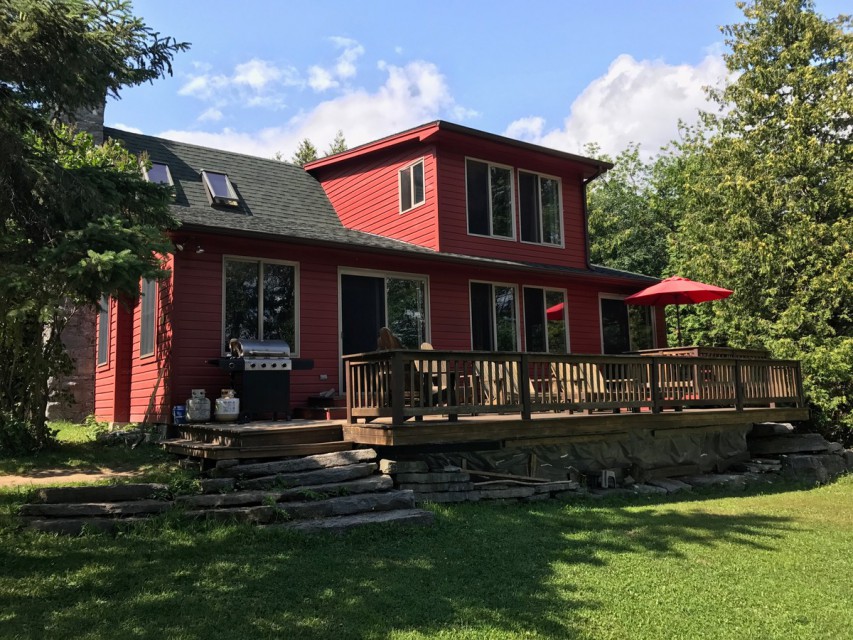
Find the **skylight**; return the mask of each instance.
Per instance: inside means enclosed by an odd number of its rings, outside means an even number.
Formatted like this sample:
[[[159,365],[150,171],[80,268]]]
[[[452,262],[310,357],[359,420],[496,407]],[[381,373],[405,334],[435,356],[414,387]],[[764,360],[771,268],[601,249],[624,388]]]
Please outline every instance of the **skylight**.
[[[203,170],[201,173],[204,182],[207,188],[213,203],[233,207],[237,207],[239,203],[237,195],[227,175],[227,174]]]
[[[146,179],[150,182],[157,183],[170,186],[174,186],[174,184],[168,165],[154,162],[156,163],[152,163],[151,168],[144,171]]]

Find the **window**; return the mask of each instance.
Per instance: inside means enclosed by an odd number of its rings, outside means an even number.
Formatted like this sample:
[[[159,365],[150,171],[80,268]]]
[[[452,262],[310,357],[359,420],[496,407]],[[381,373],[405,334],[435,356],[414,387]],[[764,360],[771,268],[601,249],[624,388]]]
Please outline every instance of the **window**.
[[[554,354],[566,354],[568,350],[567,327],[567,312],[564,291],[529,287],[525,287],[523,291],[524,297],[524,314],[526,350],[530,352],[540,352]]]
[[[155,280],[143,279],[141,287],[140,333],[140,357],[148,356],[153,354],[155,349],[156,311],[156,296],[157,288]]]
[[[155,162],[151,164],[151,168],[144,171],[144,175],[149,182],[163,184],[163,185],[174,186],[174,183],[168,165]]]
[[[202,170],[201,174],[213,204],[219,204],[231,207],[236,207],[240,204],[237,195],[227,175],[222,173],[207,171]]]
[[[110,324],[110,315],[109,298],[105,295],[101,297],[99,305],[98,324],[97,365],[103,365],[107,363],[109,358]]]
[[[233,338],[249,339],[286,340],[294,353],[297,349],[297,272],[296,265],[238,259],[226,259],[224,265],[224,344],[227,350],[228,341]]]
[[[600,301],[602,330],[602,351],[606,354],[617,354],[644,349],[654,348],[653,316],[651,307],[630,305],[626,305],[623,299],[617,298],[602,297]]]
[[[556,245],[562,245],[560,193],[560,180],[526,172],[519,171],[519,193],[521,240],[527,242]]]
[[[425,202],[424,182],[424,161],[420,160],[417,162],[399,171],[400,201],[400,212],[403,213]]]
[[[474,282],[470,282],[471,321],[472,325],[472,346],[473,350],[498,351],[517,351],[517,291],[515,286]]]
[[[514,238],[514,225],[512,175],[512,169],[470,159],[466,159],[466,183],[468,230],[470,234],[507,238]]]

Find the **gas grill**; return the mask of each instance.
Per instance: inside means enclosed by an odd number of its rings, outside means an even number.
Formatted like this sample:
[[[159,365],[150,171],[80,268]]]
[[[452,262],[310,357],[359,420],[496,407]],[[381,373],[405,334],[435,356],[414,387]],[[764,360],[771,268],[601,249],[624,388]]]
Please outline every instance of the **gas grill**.
[[[232,339],[229,342],[230,356],[210,361],[231,374],[232,382],[240,400],[240,422],[246,422],[259,418],[266,414],[272,414],[273,420],[281,417],[286,420],[291,420],[290,405],[290,370],[306,370],[313,369],[314,363],[313,359],[290,358],[290,345],[285,340],[266,340]]]

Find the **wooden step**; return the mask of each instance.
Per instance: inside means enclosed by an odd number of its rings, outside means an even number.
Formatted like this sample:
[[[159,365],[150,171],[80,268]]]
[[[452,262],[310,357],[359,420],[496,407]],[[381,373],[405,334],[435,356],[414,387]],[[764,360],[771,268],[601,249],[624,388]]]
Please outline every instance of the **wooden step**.
[[[269,458],[294,457],[351,450],[355,444],[349,441],[315,442],[297,444],[249,447],[231,447],[222,445],[199,442],[192,440],[178,438],[162,441],[162,445],[167,452],[182,455],[213,460],[228,459]]]
[[[217,425],[213,424],[191,425],[181,425],[178,438],[205,443],[238,448],[273,446],[283,446],[324,442],[343,441],[341,422],[323,420],[319,422],[305,420],[306,424],[278,424]]]

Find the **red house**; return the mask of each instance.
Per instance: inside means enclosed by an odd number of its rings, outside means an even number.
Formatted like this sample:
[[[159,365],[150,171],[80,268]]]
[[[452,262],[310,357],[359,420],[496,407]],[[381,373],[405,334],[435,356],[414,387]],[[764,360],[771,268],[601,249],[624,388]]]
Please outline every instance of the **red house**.
[[[663,315],[647,307],[626,307],[621,299],[655,281],[651,278],[589,264],[585,186],[612,166],[607,163],[490,134],[438,120],[300,167],[280,162],[109,129],[104,134],[151,158],[149,179],[175,185],[174,213],[182,224],[172,235],[176,251],[168,257],[169,280],[142,283],[139,301],[107,301],[98,318],[95,414],[99,419],[115,422],[169,422],[172,405],[183,404],[193,388],[205,388],[210,398],[229,382],[226,374],[206,362],[222,354],[230,337],[288,340],[295,356],[314,359],[313,370],[292,372],[292,405],[298,406],[320,391],[343,389],[342,355],[375,350],[379,327],[388,326],[409,349],[429,341],[436,349],[599,354],[665,346]]]

